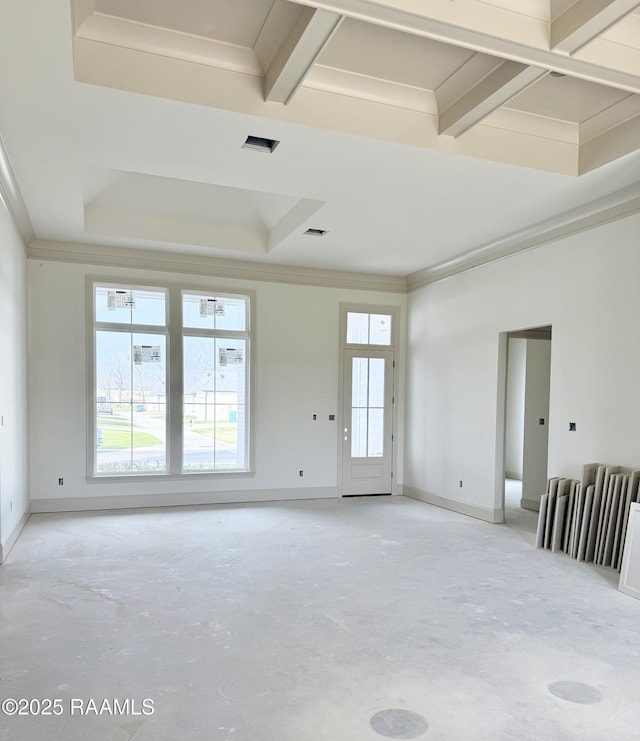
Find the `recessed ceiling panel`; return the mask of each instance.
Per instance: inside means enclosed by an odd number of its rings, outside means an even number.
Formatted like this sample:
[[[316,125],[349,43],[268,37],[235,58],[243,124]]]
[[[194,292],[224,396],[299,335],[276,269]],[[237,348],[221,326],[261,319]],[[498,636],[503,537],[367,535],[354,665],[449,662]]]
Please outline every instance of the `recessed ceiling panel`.
[[[218,40],[227,43],[252,48],[273,4],[273,0],[204,0],[135,0],[96,0],[96,12],[111,15],[137,22]]]
[[[624,17],[622,20],[615,24],[602,35],[603,39],[635,49],[640,49],[640,9]]]
[[[250,252],[267,250],[271,230],[288,216],[301,201],[299,197],[131,172],[125,172],[103,168],[85,167],[83,173],[85,230],[90,233],[213,247],[217,249]]]
[[[331,42],[318,59],[319,64],[368,76],[429,90],[433,90],[473,55],[473,51],[452,46],[418,36],[347,18],[336,33]]]
[[[570,77],[555,77],[547,75],[511,100],[507,107],[517,110],[574,123],[581,123],[627,97],[627,92]]]

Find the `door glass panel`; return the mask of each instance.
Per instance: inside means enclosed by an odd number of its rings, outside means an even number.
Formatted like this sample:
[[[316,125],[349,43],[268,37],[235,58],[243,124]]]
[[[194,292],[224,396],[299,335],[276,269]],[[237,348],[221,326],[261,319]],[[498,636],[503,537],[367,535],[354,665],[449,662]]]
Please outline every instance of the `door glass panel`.
[[[383,456],[384,434],[384,420],[385,362],[384,358],[374,358],[354,357],[352,361],[352,390],[351,457],[379,457]]]
[[[369,344],[379,345],[383,345],[387,346],[391,344],[391,329],[392,319],[391,315],[375,314],[370,314],[370,321]]]
[[[371,358],[369,361],[369,390],[368,407],[384,407],[384,390],[385,360],[382,358]]]
[[[368,358],[353,358],[352,365],[352,406],[366,408],[368,395]]]
[[[375,314],[352,312],[347,312],[347,334],[346,341],[350,344],[380,345],[387,346],[391,346],[392,316],[387,314]]]
[[[347,312],[347,342],[351,344],[368,344],[368,335],[369,315],[365,313]]]
[[[367,453],[368,457],[383,457],[383,442],[384,438],[383,434],[384,426],[384,409],[380,408],[369,409]]]
[[[354,458],[362,458],[367,457],[367,408],[352,408],[351,439],[351,456]]]

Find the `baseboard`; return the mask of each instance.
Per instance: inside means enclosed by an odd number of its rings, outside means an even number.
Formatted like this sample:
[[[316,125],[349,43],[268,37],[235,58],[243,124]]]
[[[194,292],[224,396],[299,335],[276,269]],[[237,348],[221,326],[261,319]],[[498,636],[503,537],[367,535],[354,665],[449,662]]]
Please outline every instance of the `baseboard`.
[[[31,512],[26,512],[17,523],[6,539],[0,543],[0,564],[4,563],[11,549],[17,540],[21,532],[29,518]]]
[[[404,496],[412,498],[465,515],[491,523],[496,524],[504,522],[504,515],[502,509],[493,509],[452,499],[410,486],[404,485],[403,490]]]
[[[510,479],[521,481],[523,480],[522,477],[522,473],[518,473],[511,471],[505,471],[505,478]]]
[[[166,507],[197,505],[222,504],[336,498],[338,495],[336,487],[315,487],[313,488],[267,489],[214,492],[203,492],[176,494],[126,495],[40,499],[31,499],[31,513],[46,513]]]
[[[540,500],[534,500],[526,499],[522,498],[520,502],[521,507],[525,509],[534,511],[539,512],[540,506]]]

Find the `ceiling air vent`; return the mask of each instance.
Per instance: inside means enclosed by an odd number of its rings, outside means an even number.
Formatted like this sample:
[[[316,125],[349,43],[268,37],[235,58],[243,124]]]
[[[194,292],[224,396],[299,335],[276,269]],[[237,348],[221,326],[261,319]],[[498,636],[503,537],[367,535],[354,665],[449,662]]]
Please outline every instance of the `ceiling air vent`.
[[[329,232],[326,230],[309,228],[303,233],[306,235],[314,236],[318,236],[320,237],[325,235]]]
[[[241,148],[266,153],[272,153],[280,142],[277,140],[254,136],[248,136]]]

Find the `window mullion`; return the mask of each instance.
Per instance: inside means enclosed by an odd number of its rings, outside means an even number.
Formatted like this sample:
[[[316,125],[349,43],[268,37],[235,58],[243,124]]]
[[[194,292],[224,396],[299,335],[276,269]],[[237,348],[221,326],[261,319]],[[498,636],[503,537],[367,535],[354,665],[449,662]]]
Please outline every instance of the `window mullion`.
[[[167,411],[168,417],[167,438],[169,469],[169,473],[178,474],[182,472],[183,460],[183,398],[184,386],[182,312],[182,300],[180,288],[170,288],[169,293],[169,312],[168,353],[169,361],[167,384]]]

